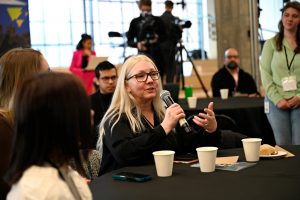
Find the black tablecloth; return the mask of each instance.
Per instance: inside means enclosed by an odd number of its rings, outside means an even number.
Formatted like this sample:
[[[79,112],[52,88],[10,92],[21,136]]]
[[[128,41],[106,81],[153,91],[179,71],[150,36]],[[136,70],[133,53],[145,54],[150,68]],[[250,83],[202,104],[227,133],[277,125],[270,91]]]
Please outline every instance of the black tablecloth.
[[[234,97],[226,100],[223,100],[219,98],[203,99],[198,99],[197,103],[197,107],[194,109],[189,109],[186,99],[180,99],[178,103],[180,104],[185,111],[186,116],[188,116],[199,113],[199,111],[203,111],[203,108],[207,107],[209,102],[214,102],[214,112],[217,114],[224,114],[234,119],[237,124],[239,132],[250,137],[259,137],[263,139],[263,143],[266,143],[274,145],[275,143],[273,132],[270,125],[264,112],[264,98],[260,97],[255,98],[245,97]]]
[[[199,168],[193,168],[185,164],[174,164],[173,175],[170,177],[161,178],[156,176],[155,165],[133,167],[128,167],[108,173],[91,182],[90,186],[94,199],[115,200],[134,200],[138,199],[151,200],[169,199],[172,200],[195,199],[216,200],[216,199],[247,200],[261,199],[266,200],[300,199],[300,193],[299,187],[300,179],[300,145],[296,146],[283,147],[296,155],[292,158],[279,159],[275,160],[261,160],[254,166],[237,172],[216,170],[214,173],[201,173]],[[112,179],[112,175],[121,171],[136,172],[152,175],[153,180],[147,182],[141,183],[118,181]],[[239,161],[244,161],[243,149],[218,150],[218,156],[227,156],[240,155]]]

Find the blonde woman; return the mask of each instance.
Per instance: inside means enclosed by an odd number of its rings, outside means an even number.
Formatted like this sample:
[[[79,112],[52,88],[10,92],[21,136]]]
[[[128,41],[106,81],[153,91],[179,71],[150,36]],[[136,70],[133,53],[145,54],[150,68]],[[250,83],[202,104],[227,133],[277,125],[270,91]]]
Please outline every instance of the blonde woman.
[[[123,65],[118,80],[117,85],[110,107],[104,116],[100,124],[100,134],[97,147],[102,154],[102,159],[100,169],[100,175],[105,173],[125,166],[146,164],[153,161],[152,152],[157,150],[168,149],[175,150],[177,154],[190,152],[195,153],[195,148],[200,146],[209,145],[217,145],[219,140],[219,134],[215,133],[217,128],[215,117],[213,110],[213,103],[210,103],[203,113],[199,113],[201,117],[194,117],[193,121],[200,127],[187,135],[183,130],[177,126],[179,119],[184,118],[185,116],[183,109],[176,103],[165,109],[162,101],[159,96],[162,86],[160,79],[159,72],[153,61],[144,55],[137,55],[127,59]]]
[[[13,124],[12,118],[14,111],[12,107],[14,103],[15,95],[17,90],[22,84],[24,80],[33,74],[43,71],[47,71],[49,67],[48,63],[40,52],[30,48],[26,49],[20,48],[16,48],[9,51],[3,55],[0,59],[0,188],[0,199],[5,199],[6,194],[9,189],[8,185],[4,183],[2,178],[5,172],[8,168],[8,162],[10,154],[13,132],[12,126]]]

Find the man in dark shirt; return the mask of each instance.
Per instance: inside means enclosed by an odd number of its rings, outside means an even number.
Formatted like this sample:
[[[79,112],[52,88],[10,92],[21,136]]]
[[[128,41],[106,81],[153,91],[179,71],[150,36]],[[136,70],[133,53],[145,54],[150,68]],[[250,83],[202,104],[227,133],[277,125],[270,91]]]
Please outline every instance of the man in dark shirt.
[[[225,89],[225,88],[229,89],[229,96],[248,96],[253,97],[259,95],[255,82],[252,76],[248,73],[243,70],[239,67],[240,62],[239,55],[237,50],[233,48],[230,48],[225,51],[224,60],[224,66],[215,73],[212,79],[211,84],[212,89],[213,93],[213,97],[220,97],[220,89]]]
[[[163,21],[159,17],[151,15],[151,8],[152,4],[151,0],[139,0],[139,8],[141,12],[139,17],[135,18],[131,21],[129,29],[127,33],[127,42],[130,47],[134,47],[138,49],[138,53],[142,53],[145,54],[153,59],[160,72],[162,78],[164,74],[164,60],[161,49],[160,43],[165,40],[165,29]]]
[[[173,81],[176,71],[176,65],[175,61],[176,47],[177,42],[181,39],[182,34],[182,30],[179,25],[176,24],[180,21],[178,17],[173,16],[172,12],[173,8],[173,2],[168,0],[166,1],[165,2],[165,11],[160,17],[164,23],[166,28],[166,40],[161,43],[161,46],[164,57],[165,64],[166,80],[167,83],[173,83],[174,79]]]
[[[96,84],[97,84],[99,88],[98,89],[95,93],[90,96],[91,102],[91,108],[94,112],[94,122],[95,140],[94,138],[95,143],[93,144],[95,149],[98,136],[98,126],[102,119],[109,106],[116,86],[117,78],[117,70],[115,66],[111,63],[107,61],[106,61],[99,63],[95,70],[96,78]]]

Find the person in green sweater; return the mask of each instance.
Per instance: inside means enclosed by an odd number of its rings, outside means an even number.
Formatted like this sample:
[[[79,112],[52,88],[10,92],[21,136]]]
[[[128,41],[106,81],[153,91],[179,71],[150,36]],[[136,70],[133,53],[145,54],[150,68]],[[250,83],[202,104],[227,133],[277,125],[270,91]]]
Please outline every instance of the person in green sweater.
[[[266,41],[263,48],[260,64],[262,83],[266,92],[265,103],[265,112],[273,130],[275,138],[277,144],[282,145],[295,144],[300,145],[300,125],[299,121],[300,117],[300,56],[300,31],[299,27],[300,23],[300,3],[295,1],[286,4],[282,10],[282,16],[278,26],[279,28],[279,33],[274,37]]]

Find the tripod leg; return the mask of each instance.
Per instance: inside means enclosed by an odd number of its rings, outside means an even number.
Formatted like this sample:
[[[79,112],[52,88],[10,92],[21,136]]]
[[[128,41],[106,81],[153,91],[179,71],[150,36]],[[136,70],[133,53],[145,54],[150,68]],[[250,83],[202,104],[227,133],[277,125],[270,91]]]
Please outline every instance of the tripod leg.
[[[177,78],[178,82],[177,80],[178,83],[180,78],[181,80],[182,87],[181,87],[184,91],[185,85],[185,83],[183,71],[183,65],[182,50],[181,48],[177,48],[176,53],[176,65],[178,64],[179,69],[177,70],[180,70],[179,73],[177,71]],[[178,76],[179,74],[179,78]]]
[[[189,61],[192,65],[194,71],[199,82],[200,82],[201,86],[205,93],[207,98],[210,98],[208,94],[207,90],[198,72],[196,69],[196,68],[193,62],[192,61],[192,60],[189,54],[188,53],[188,52],[184,46],[182,44],[182,47],[185,51],[187,55],[187,57]]]

